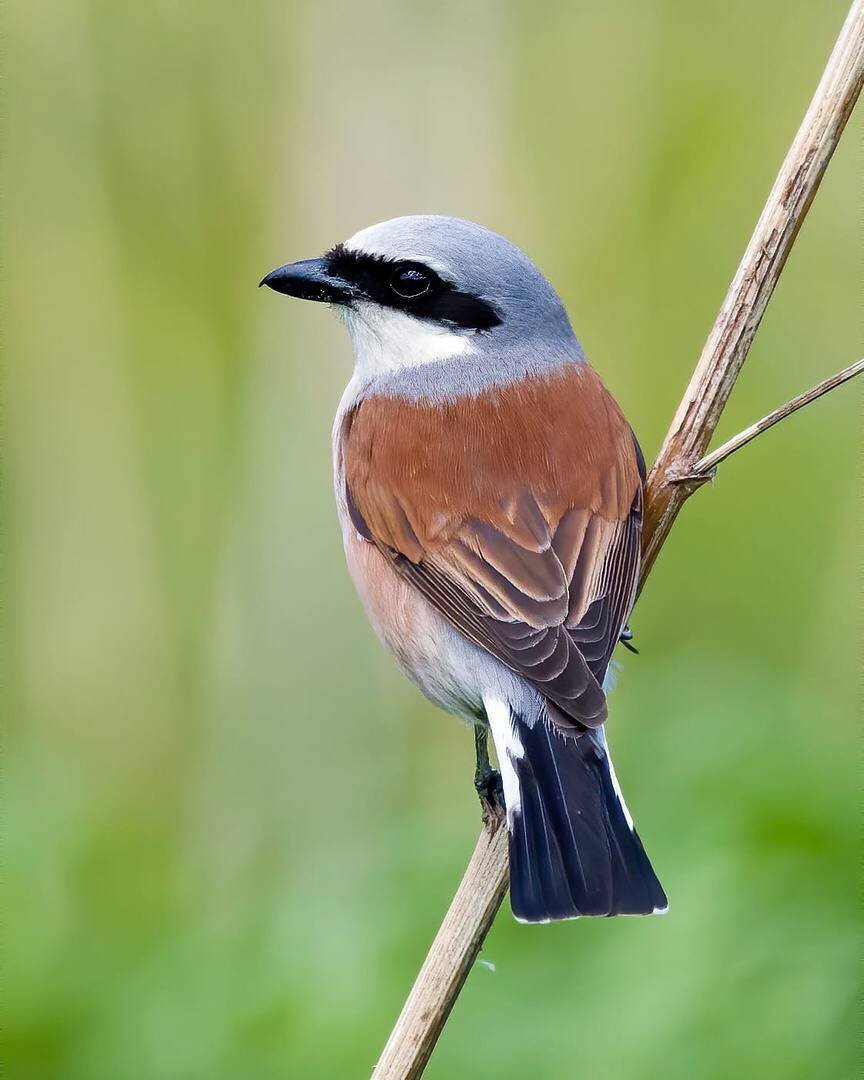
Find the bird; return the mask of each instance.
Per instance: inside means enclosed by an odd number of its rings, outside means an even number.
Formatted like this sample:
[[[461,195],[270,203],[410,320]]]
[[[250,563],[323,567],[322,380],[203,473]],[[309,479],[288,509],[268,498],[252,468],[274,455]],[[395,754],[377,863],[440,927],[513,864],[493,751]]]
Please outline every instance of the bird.
[[[484,226],[449,216],[405,215],[363,229],[322,256],[279,266],[259,282],[280,294],[333,306],[342,316],[352,339],[355,367],[337,409],[332,436],[336,502],[347,564],[368,618],[401,669],[434,704],[474,727],[476,785],[487,814],[498,806],[508,833],[511,909],[519,922],[540,923],[577,917],[662,913],[668,901],[637,833],[615,774],[605,733],[609,668],[615,643],[629,637],[628,620],[638,586],[646,466],[636,437],[618,405],[587,361],[557,292],[521,248]],[[491,732],[499,771],[490,766],[486,740]]]

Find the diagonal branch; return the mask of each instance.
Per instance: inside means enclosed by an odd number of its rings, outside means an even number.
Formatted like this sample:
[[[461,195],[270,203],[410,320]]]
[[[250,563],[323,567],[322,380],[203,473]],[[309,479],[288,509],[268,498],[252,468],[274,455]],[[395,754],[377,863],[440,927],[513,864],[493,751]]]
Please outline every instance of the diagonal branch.
[[[690,473],[705,454],[794,241],[861,90],[864,79],[864,1],[854,0],[810,105],[784,161],[704,347],[698,363],[648,479],[642,574],[643,583],[690,491],[690,485],[674,482],[674,476]]]
[[[713,478],[719,465],[739,449],[745,446],[758,436],[795,412],[843,384],[864,371],[864,357],[803,393],[797,396],[737,434],[710,453],[701,458],[687,473],[675,475],[671,478],[673,483],[702,483]]]
[[[648,479],[641,584],[645,580],[685,499],[704,481],[701,473],[695,483],[685,483],[679,478],[704,466],[706,451],[792,245],[859,94],[864,76],[864,0],[854,0],[809,108],[786,157],[706,343],[696,369]],[[374,1071],[373,1080],[416,1080],[421,1076],[505,894],[508,880],[507,835],[499,819],[485,824],[465,874]]]

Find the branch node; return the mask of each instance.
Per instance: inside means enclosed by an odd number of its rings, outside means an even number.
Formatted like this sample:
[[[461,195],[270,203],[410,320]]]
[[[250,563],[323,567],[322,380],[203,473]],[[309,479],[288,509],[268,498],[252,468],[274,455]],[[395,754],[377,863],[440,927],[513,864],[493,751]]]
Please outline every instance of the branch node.
[[[672,484],[680,485],[686,489],[689,494],[693,493],[706,483],[714,480],[717,471],[715,467],[704,471],[686,471],[670,470],[667,474],[667,481]]]

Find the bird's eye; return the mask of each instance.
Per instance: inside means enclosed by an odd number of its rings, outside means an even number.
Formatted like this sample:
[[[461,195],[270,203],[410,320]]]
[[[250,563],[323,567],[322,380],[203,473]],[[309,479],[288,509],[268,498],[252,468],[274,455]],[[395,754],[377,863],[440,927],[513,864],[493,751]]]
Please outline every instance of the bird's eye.
[[[402,267],[395,270],[391,278],[390,284],[392,289],[401,299],[414,299],[424,296],[432,289],[432,278],[429,273],[418,267]]]

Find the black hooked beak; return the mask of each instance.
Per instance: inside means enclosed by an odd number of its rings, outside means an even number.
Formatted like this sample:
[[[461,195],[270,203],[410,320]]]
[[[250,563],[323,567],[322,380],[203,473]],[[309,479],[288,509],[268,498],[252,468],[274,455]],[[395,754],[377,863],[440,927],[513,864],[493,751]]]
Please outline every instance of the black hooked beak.
[[[317,258],[290,263],[273,270],[262,279],[258,286],[266,286],[280,293],[302,299],[326,303],[345,304],[358,295],[356,287],[336,274],[330,273],[326,258]]]

